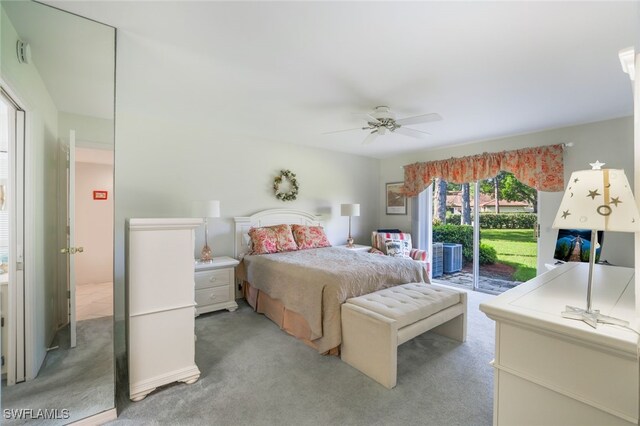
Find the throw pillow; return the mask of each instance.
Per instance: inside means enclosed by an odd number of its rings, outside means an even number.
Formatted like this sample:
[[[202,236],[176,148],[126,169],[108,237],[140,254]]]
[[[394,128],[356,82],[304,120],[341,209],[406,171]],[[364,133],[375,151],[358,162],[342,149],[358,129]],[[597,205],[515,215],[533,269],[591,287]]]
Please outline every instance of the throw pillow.
[[[280,252],[297,250],[297,246],[293,237],[290,226],[286,224],[256,228],[251,228],[248,233],[251,240],[251,254],[266,254]]]
[[[385,241],[385,245],[386,251],[388,256],[397,257],[409,258],[410,250],[411,252],[411,247],[409,242],[405,240],[390,239]]]
[[[331,245],[326,235],[322,226],[307,226],[294,224],[292,227],[292,232],[298,249],[304,249],[326,247],[330,247]]]

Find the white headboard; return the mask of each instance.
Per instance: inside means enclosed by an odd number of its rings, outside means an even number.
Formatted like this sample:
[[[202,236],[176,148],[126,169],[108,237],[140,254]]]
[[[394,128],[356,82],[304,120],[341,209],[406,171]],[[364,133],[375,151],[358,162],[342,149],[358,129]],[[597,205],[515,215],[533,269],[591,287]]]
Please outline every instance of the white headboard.
[[[237,260],[249,251],[248,241],[248,231],[253,227],[259,227],[283,224],[296,224],[312,226],[322,225],[320,220],[320,216],[300,210],[284,209],[268,209],[256,213],[248,217],[234,217],[235,224],[234,255]]]

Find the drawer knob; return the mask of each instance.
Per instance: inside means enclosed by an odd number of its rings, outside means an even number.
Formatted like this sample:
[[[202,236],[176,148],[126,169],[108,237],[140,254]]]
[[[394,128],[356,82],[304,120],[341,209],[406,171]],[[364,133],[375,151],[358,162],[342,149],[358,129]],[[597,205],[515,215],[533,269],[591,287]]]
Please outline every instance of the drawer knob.
[[[209,281],[212,282],[218,281],[217,280],[217,278],[215,276],[211,276],[213,277],[210,277]]]
[[[215,300],[216,297],[215,294],[212,293],[209,298],[211,300]]]

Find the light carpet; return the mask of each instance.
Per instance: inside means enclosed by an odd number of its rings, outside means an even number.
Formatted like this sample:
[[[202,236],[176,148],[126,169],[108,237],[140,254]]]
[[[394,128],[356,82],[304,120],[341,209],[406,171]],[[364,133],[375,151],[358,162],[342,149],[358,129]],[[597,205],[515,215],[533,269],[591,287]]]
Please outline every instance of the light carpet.
[[[338,357],[322,356],[301,342],[286,334],[267,318],[254,312],[244,303],[233,313],[225,311],[200,316],[196,321],[196,362],[202,373],[200,379],[192,385],[172,384],[157,390],[138,403],[119,397],[121,413],[113,424],[178,425],[481,425],[492,424],[493,371],[489,363],[494,357],[494,323],[478,310],[478,304],[495,296],[469,291],[467,342],[463,344],[430,332],[424,334],[400,346],[398,352],[398,386],[392,390],[387,389],[343,362]]]
[[[77,322],[77,346],[72,350],[69,346],[70,339],[68,326],[60,330],[55,337],[53,345],[59,345],[59,349],[48,352],[37,376],[34,380],[7,387],[3,381],[2,388],[2,410],[32,409],[37,416],[38,410],[57,409],[59,418],[55,420],[41,418],[35,419],[6,419],[7,412],[3,411],[2,424],[55,425],[62,425],[114,407],[114,389],[113,316]],[[62,409],[68,410],[69,418],[64,418]]]

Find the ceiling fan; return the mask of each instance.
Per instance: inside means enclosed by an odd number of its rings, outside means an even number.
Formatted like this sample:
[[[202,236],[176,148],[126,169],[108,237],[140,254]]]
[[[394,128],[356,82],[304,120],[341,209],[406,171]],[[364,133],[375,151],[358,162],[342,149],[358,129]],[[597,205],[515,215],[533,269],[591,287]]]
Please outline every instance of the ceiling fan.
[[[357,129],[370,130],[369,135],[364,139],[363,144],[368,144],[372,142],[379,136],[385,135],[387,131],[393,133],[398,133],[403,135],[420,139],[425,139],[431,134],[426,132],[406,127],[408,125],[439,121],[443,118],[437,113],[425,114],[396,120],[396,115],[386,106],[378,106],[370,113],[356,113],[355,116],[366,120],[368,126],[362,127]],[[354,130],[356,129],[348,129],[344,130],[324,133],[328,134]]]

